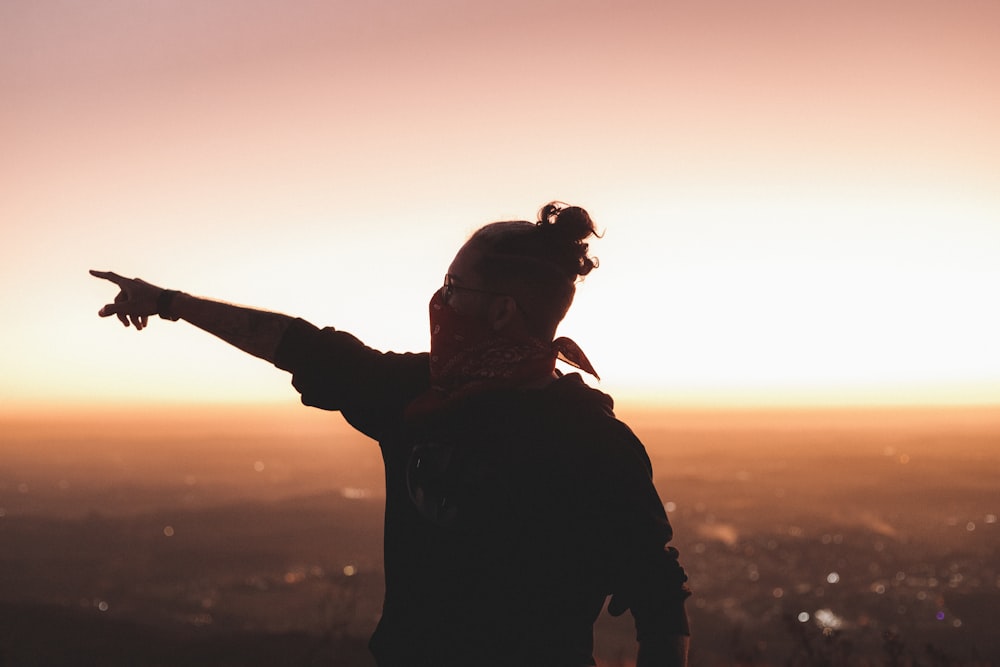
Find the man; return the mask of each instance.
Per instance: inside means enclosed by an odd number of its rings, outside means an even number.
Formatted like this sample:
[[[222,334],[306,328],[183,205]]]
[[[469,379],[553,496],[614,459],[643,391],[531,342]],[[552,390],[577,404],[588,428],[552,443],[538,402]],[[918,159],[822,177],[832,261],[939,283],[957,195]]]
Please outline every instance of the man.
[[[379,442],[386,470],[385,559],[386,592],[383,615],[369,645],[380,667],[432,667],[511,666],[580,667],[593,664],[593,625],[609,594],[611,614],[630,609],[636,621],[639,667],[686,665],[688,645],[685,575],[669,542],[673,533],[651,479],[650,462],[640,441],[613,415],[611,398],[587,386],[578,374],[563,375],[554,368],[557,357],[596,376],[580,347],[567,338],[555,338],[555,330],[572,303],[576,281],[596,267],[585,240],[596,233],[586,210],[554,203],[542,208],[538,222],[516,221],[494,223],[480,228],[459,251],[430,303],[431,350],[423,354],[384,353],[369,348],[349,334],[282,315],[199,298],[107,272],[91,272],[120,286],[120,294],[99,312],[142,330],[153,313],[170,320],[182,319],[290,372],[304,404],[341,412],[350,424]]]

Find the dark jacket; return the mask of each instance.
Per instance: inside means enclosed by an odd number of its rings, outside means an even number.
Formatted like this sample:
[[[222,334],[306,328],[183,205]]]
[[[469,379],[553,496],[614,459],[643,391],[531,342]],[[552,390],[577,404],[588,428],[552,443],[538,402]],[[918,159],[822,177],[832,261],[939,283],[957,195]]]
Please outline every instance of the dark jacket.
[[[429,388],[428,355],[384,353],[370,349],[348,333],[316,328],[300,319],[289,329],[278,349],[275,365],[290,372],[304,404],[341,412],[351,425],[380,442],[386,473],[385,552],[386,596],[381,620],[370,645],[381,666],[512,665],[581,666],[593,663],[593,625],[609,594],[633,610],[640,642],[645,633],[688,634],[682,603],[688,594],[675,549],[665,547],[673,533],[652,481],[650,463],[642,444],[613,413],[610,397],[585,385],[578,374],[564,376],[540,389],[505,389],[476,394],[429,416],[407,415],[406,407]]]

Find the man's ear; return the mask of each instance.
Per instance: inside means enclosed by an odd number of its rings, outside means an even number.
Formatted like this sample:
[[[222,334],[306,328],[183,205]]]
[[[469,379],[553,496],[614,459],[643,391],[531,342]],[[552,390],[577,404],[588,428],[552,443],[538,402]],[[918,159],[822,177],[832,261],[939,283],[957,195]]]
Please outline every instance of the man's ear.
[[[514,298],[509,296],[498,296],[493,299],[489,309],[489,320],[491,328],[495,331],[499,331],[504,329],[512,324],[518,313],[518,307]]]

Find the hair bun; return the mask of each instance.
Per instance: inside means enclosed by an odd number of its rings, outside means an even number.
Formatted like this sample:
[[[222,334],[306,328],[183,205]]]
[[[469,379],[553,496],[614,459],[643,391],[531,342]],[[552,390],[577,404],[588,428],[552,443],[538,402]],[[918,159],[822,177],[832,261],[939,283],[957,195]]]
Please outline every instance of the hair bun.
[[[539,211],[538,230],[547,235],[559,245],[564,247],[558,254],[564,257],[573,268],[573,274],[580,276],[586,275],[597,266],[597,260],[588,256],[588,245],[584,240],[591,236],[598,236],[593,222],[588,212],[583,208],[553,201],[543,206]]]
[[[550,202],[541,208],[539,212],[539,220],[537,224],[564,239],[573,242],[582,241],[592,235],[596,235],[596,230],[594,224],[586,210],[577,206],[571,206],[561,202]]]

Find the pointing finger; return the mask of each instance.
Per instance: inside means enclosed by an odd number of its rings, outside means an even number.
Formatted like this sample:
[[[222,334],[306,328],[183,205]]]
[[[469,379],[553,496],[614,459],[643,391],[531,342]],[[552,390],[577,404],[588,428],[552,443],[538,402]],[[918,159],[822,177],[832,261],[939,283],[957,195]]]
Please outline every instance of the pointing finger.
[[[124,282],[128,280],[113,272],[107,271],[90,270],[89,272],[92,276],[111,281],[120,286]]]

